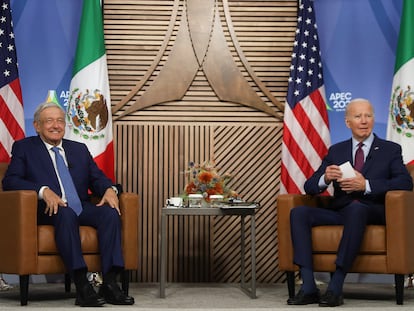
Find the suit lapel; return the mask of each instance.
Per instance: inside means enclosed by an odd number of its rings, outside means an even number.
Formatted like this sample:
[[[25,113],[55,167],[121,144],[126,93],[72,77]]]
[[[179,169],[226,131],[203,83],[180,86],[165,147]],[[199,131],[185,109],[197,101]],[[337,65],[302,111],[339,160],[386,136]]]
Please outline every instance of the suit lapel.
[[[335,156],[336,160],[335,162],[339,165],[340,165],[348,161],[353,165],[352,148],[352,139],[348,139],[350,140],[345,141],[345,143],[341,145],[341,149],[337,150],[340,152],[336,152]]]
[[[54,170],[53,162],[52,161],[49,152],[46,147],[44,143],[41,139],[39,135],[38,138],[36,141],[37,150],[38,156],[38,160],[42,162],[45,167],[46,170],[49,171]]]
[[[39,167],[43,167],[43,174],[50,176],[50,180],[55,184],[55,189],[59,191],[58,193],[60,194],[60,187],[57,175],[50,155],[44,143],[40,137],[41,136],[37,136],[38,138],[35,144],[38,150],[33,152],[37,152],[38,159],[39,163]]]
[[[374,139],[370,149],[366,158],[364,166],[362,171],[364,172],[368,171],[371,167],[374,162],[375,164],[375,160],[377,156],[379,153],[377,152],[381,149],[380,147],[380,143],[377,137],[375,136],[374,135]]]
[[[72,149],[70,144],[68,144],[66,140],[62,140],[62,147],[64,148],[65,152],[66,159],[68,163],[69,171],[71,167],[75,162],[76,160],[76,158],[72,158],[73,155],[77,153],[73,152],[70,152],[74,150]]]

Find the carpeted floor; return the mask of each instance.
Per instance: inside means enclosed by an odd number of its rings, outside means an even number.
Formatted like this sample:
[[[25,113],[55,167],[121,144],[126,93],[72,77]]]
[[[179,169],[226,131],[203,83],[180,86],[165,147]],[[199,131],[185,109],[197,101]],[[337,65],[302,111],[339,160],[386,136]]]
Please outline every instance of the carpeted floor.
[[[158,284],[131,283],[130,294],[135,298],[136,302],[134,306],[119,306],[107,305],[103,307],[115,310],[135,309],[142,310],[184,310],[188,311],[195,310],[259,310],[263,311],[268,310],[321,310],[317,305],[312,305],[295,307],[286,305],[287,291],[285,284],[265,285],[257,285],[257,299],[251,299],[235,284],[212,284],[208,283],[198,284],[168,284],[166,291],[166,298],[159,298],[159,289]],[[405,289],[405,295],[404,306],[395,305],[394,286],[389,284],[359,284],[351,283],[345,285],[344,295],[345,299],[345,304],[337,309],[347,308],[379,311],[403,309],[414,309],[414,288]],[[8,291],[0,292],[0,310],[54,309],[65,310],[73,310],[75,293],[65,293],[63,284],[30,284],[29,289],[29,305],[21,308],[19,300],[19,290],[16,286]],[[322,285],[321,290],[325,290]]]

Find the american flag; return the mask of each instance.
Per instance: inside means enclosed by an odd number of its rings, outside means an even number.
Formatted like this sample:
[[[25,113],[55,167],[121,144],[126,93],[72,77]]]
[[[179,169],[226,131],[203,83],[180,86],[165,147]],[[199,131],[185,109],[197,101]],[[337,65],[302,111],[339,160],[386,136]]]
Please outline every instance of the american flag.
[[[280,193],[304,193],[303,185],[318,167],[326,154],[330,144],[329,122],[326,104],[317,28],[312,0],[302,0],[299,6],[298,19],[290,69],[291,73],[288,82],[287,101],[285,107],[283,136],[281,178]]]
[[[25,136],[24,131],[24,117],[22,95],[18,73],[16,51],[13,28],[10,4],[10,0],[3,0],[0,4],[0,162],[9,162],[12,144]]]

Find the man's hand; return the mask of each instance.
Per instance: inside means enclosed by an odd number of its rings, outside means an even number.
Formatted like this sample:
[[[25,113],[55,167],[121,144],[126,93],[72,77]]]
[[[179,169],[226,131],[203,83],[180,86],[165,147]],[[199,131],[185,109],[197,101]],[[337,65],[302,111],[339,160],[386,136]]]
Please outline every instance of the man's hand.
[[[356,191],[360,191],[365,192],[366,185],[365,178],[361,173],[355,170],[356,177],[350,178],[338,179],[338,182],[342,190],[349,193],[352,192]]]
[[[97,206],[101,206],[105,204],[106,203],[113,208],[115,208],[120,216],[121,214],[119,207],[119,202],[118,197],[116,193],[113,188],[108,188],[105,193],[101,200],[97,205]]]
[[[329,185],[332,181],[340,179],[342,176],[342,172],[339,166],[337,165],[329,165],[331,166],[327,166],[325,170],[325,174],[324,178],[326,186],[327,185]]]
[[[49,215],[50,216],[54,215],[52,214],[57,214],[59,205],[60,206],[65,207],[67,206],[66,202],[63,201],[61,197],[60,197],[53,191],[49,188],[45,188],[43,192],[43,199],[46,203],[46,207],[44,213]]]

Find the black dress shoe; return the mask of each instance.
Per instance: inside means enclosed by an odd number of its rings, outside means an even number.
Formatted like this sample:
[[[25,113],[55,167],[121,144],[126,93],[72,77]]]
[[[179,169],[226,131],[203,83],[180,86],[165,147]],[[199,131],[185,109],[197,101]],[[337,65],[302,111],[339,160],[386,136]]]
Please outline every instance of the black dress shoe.
[[[325,294],[321,296],[319,303],[319,306],[322,307],[334,307],[339,306],[344,304],[343,299],[343,295],[336,295],[330,290],[328,290]]]
[[[320,298],[320,294],[319,290],[313,293],[309,294],[305,294],[303,290],[301,289],[294,297],[287,300],[287,304],[290,305],[304,305],[318,303]]]
[[[76,297],[75,304],[80,306],[83,307],[99,307],[105,304],[105,300],[98,295],[93,288],[91,284],[88,283],[84,285],[77,291]]]
[[[132,305],[135,303],[134,298],[126,295],[125,294],[120,288],[117,283],[106,283],[104,282],[101,286],[99,291],[99,295],[104,298],[104,300],[108,303],[116,305]]]

